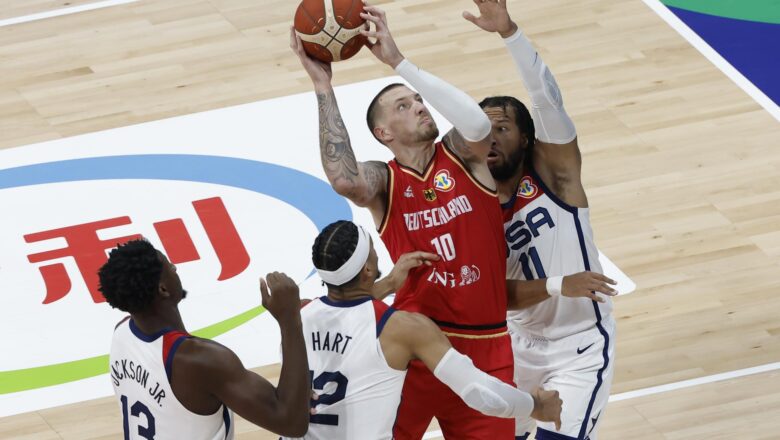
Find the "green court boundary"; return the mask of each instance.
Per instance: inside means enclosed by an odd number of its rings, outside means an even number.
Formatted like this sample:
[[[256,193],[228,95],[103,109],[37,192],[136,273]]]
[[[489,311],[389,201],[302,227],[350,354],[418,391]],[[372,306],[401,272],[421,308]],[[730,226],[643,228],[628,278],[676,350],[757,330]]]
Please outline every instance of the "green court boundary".
[[[780,24],[780,1],[776,0],[660,0],[664,5],[699,13],[726,18],[773,24]]]
[[[109,354],[98,356],[67,362],[30,368],[6,371],[0,372],[0,395],[37,389],[85,379],[109,373]],[[208,339],[212,339],[240,326],[263,313],[265,310],[261,305],[247,311],[191,333],[195,336]]]

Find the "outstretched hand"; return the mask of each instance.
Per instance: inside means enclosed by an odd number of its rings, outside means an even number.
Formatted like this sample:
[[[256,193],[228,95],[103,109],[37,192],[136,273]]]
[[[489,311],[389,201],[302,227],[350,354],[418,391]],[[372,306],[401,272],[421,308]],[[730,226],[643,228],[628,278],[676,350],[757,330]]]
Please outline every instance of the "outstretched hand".
[[[421,265],[432,266],[432,261],[437,261],[441,258],[439,255],[422,251],[414,251],[401,255],[396,262],[388,277],[393,280],[393,285],[396,290],[400,289],[405,282],[411,269],[421,266]]]
[[[371,51],[379,60],[393,68],[395,68],[404,58],[389,31],[385,11],[375,6],[371,6],[364,0],[364,12],[359,15],[367,21],[374,24],[374,30],[366,29],[361,29],[360,33],[364,36],[375,41],[368,40],[366,44]]]
[[[325,63],[311,57],[305,52],[302,41],[296,33],[294,27],[290,27],[290,47],[298,57],[302,65],[311,79],[316,89],[327,88],[331,87],[332,71],[330,63]]]
[[[372,295],[375,299],[382,300],[390,294],[398,291],[405,283],[411,270],[423,265],[432,267],[433,261],[439,261],[441,257],[439,255],[422,251],[413,251],[400,256],[391,271],[387,276],[375,283],[372,289]]]
[[[506,0],[474,0],[481,15],[477,17],[467,11],[462,12],[463,17],[485,31],[492,32],[497,32],[504,38],[511,36],[517,30],[517,26],[511,19],[507,10]]]
[[[596,292],[611,296],[616,296],[618,292],[612,286],[617,284],[615,281],[599,273],[588,271],[578,273],[563,277],[561,292],[563,296],[575,298],[578,297],[585,297],[598,302],[606,302],[603,298],[597,295]]]

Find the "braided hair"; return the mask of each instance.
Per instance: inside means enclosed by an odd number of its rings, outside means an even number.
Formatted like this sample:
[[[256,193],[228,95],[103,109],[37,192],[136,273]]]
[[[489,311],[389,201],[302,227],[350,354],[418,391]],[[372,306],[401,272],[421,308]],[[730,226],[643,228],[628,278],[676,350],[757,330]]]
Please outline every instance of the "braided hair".
[[[121,244],[110,252],[108,260],[98,271],[100,284],[99,289],[111,307],[133,314],[146,310],[152,303],[157,293],[163,268],[163,264],[159,257],[158,252],[148,241],[140,239]]]
[[[315,268],[323,270],[332,271],[336,270],[342,266],[353,254],[357,247],[359,236],[359,232],[357,227],[354,223],[344,220],[340,220],[326,226],[316,238],[312,248],[312,260]],[[349,281],[341,285],[337,286],[323,282],[329,289],[339,289],[352,286],[359,281],[360,273],[359,273]]]

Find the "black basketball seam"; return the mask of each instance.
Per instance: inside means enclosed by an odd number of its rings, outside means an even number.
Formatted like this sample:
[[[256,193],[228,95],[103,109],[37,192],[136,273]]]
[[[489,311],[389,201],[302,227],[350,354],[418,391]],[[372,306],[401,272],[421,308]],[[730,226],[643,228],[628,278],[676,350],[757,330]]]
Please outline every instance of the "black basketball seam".
[[[347,42],[343,42],[337,38],[337,37],[339,33],[343,28],[344,27],[340,25],[339,29],[336,32],[333,37],[333,39],[340,43],[340,44],[345,45],[346,43]]]
[[[331,36],[331,40],[323,47],[325,47],[329,46],[333,41],[335,41],[343,45],[345,44],[340,41],[336,37],[342,28],[341,25],[334,35],[326,34],[330,36]]]

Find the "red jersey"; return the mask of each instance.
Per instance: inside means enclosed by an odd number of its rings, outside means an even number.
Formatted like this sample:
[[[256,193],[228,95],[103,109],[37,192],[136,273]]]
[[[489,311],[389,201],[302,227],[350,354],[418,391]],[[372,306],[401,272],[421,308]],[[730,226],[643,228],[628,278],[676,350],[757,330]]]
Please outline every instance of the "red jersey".
[[[437,142],[433,156],[422,174],[393,160],[389,162],[388,198],[385,215],[378,231],[395,263],[402,254],[414,251],[426,251],[439,254],[442,258],[431,267],[422,266],[412,270],[405,284],[396,294],[394,307],[401,310],[421,313],[444,325],[448,323],[464,326],[488,326],[505,322],[507,309],[506,288],[506,249],[501,208],[496,193],[480,184],[470,173],[458,156],[442,143]]]

